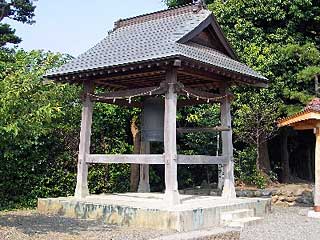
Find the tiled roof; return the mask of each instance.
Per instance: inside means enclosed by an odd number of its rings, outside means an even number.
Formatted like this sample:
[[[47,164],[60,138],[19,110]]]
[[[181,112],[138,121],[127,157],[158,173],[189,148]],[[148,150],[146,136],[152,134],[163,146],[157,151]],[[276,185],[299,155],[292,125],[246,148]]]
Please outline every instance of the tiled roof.
[[[248,67],[217,51],[197,44],[190,44],[178,43],[178,41],[191,32],[203,22],[211,17],[213,22],[212,13],[208,10],[201,8],[194,10],[195,6],[186,6],[170,10],[162,11],[116,22],[115,29],[111,32],[100,42],[92,48],[64,65],[47,73],[45,77],[52,77],[59,75],[74,73],[128,64],[177,56],[181,56],[207,64],[225,69],[259,79],[266,80],[263,76]]]
[[[305,110],[313,110],[319,112],[320,112],[320,100],[319,98],[315,98],[310,102],[309,102],[305,108]]]
[[[284,118],[278,120],[278,126],[281,127],[294,124],[298,122],[309,120],[311,119],[320,120],[320,115],[319,117],[320,111],[320,100],[319,98],[315,98],[310,102],[309,102],[305,108],[301,111],[299,112]]]

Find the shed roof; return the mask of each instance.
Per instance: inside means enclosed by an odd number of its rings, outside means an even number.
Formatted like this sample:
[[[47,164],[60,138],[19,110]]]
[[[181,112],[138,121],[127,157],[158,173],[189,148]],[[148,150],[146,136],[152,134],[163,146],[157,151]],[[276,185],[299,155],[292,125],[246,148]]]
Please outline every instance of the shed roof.
[[[290,126],[298,130],[311,129],[315,128],[316,126],[320,124],[320,100],[319,98],[315,98],[309,103],[308,103],[304,110],[292,115],[285,118],[281,119],[277,122],[279,127]]]
[[[200,62],[229,72],[238,74],[265,83],[267,79],[244,64],[238,62],[234,53],[223,34],[214,17],[210,11],[201,6],[188,5],[182,7],[170,9],[127,19],[117,21],[113,30],[109,32],[105,38],[96,45],[78,57],[58,68],[48,71],[45,77],[52,79],[58,79],[60,76],[78,74],[84,72],[100,70],[120,66],[126,66],[142,62],[170,58],[174,57],[188,59]],[[214,39],[215,48],[204,46],[191,40],[206,29],[211,29],[211,35]]]

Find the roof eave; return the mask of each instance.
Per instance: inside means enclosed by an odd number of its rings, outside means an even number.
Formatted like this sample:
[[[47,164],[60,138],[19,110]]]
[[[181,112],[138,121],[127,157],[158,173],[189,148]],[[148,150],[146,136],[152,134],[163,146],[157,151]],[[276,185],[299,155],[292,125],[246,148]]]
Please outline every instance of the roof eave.
[[[320,122],[320,112],[312,109],[306,109],[308,110],[304,110],[290,116],[278,120],[278,127],[281,127],[290,126],[297,123],[309,120],[316,120]]]

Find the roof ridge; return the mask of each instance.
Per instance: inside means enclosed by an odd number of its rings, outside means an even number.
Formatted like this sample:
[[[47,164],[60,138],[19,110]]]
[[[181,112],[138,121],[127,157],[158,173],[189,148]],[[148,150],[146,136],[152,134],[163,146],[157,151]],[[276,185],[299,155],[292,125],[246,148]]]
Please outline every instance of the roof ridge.
[[[162,10],[150,13],[140,15],[123,19],[120,19],[114,23],[114,30],[123,27],[132,25],[149,21],[163,18],[167,17],[174,16],[190,12],[192,12],[196,13],[205,8],[205,6],[201,4],[198,4],[190,3],[188,4],[172,7]]]

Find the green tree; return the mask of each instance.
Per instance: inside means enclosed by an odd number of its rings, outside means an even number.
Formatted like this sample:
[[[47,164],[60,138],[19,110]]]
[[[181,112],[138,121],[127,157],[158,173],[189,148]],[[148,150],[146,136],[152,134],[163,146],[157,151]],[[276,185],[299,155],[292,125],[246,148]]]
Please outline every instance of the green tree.
[[[253,89],[242,91],[236,91],[236,100],[233,105],[235,109],[234,116],[235,135],[237,139],[235,140],[243,142],[254,147],[256,151],[256,172],[261,172],[268,173],[271,171],[271,167],[266,146],[267,141],[275,135],[277,130],[276,123],[281,111],[282,104],[275,93],[273,93],[268,89],[257,90]]]
[[[268,153],[267,144],[263,144],[262,148],[257,147],[257,139],[251,142],[247,135],[258,129],[264,129],[259,142],[265,143],[275,131],[275,120],[279,118],[298,111],[315,95],[314,86],[314,76],[320,73],[319,69],[320,23],[320,0],[300,0],[296,1],[280,0],[258,0],[246,1],[230,0],[226,1],[216,0],[211,2],[208,7],[216,17],[226,36],[237,53],[240,60],[269,78],[269,89],[260,91],[249,88],[239,88],[234,90],[236,97],[233,106],[236,146],[240,149],[256,149],[256,165],[264,166],[263,162],[268,162],[266,154]],[[265,118],[269,113],[270,117],[259,123],[259,128],[255,121],[247,121],[247,119]],[[170,6],[182,4],[176,1],[170,1]],[[264,109],[264,113],[259,109]]]
[[[9,24],[1,23],[4,18],[8,18],[17,21],[28,24],[34,24],[33,16],[34,17],[35,6],[32,0],[0,0],[0,48],[4,46],[8,43],[16,44],[21,42],[21,39],[15,35],[15,30],[11,28]]]
[[[72,195],[75,187],[81,112],[80,89],[77,85],[62,84],[46,80],[41,77],[49,69],[65,62],[69,57],[63,55],[36,51],[27,52],[20,50],[15,53],[3,52],[0,58],[0,85],[0,208],[11,206],[34,206],[38,197],[50,197]],[[104,104],[95,104],[92,137],[92,152],[97,153],[128,153],[132,152],[130,121],[132,117],[132,111],[115,106]],[[128,165],[91,166],[89,172],[89,186],[91,193],[114,192],[128,191],[130,170]]]
[[[173,7],[178,6],[185,5],[195,2],[194,0],[163,0],[164,3],[169,7]],[[205,4],[209,4],[213,3],[214,0],[202,0]]]

